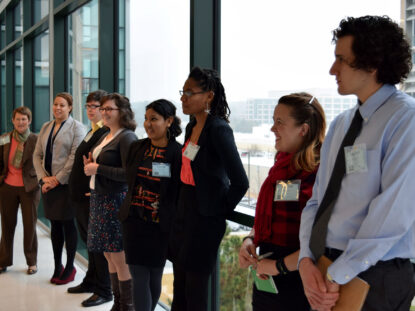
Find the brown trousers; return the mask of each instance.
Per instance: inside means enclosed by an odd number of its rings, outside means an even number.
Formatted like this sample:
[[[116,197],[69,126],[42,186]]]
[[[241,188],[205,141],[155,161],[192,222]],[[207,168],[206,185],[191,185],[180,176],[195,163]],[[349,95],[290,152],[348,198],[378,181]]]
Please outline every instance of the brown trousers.
[[[14,235],[17,222],[18,209],[20,204],[21,208],[24,236],[24,252],[28,266],[37,265],[37,252],[38,246],[36,230],[37,214],[37,209],[40,198],[40,190],[29,192],[26,192],[24,187],[16,187],[5,184],[0,185],[0,203],[1,225],[0,258],[0,267],[5,267],[13,265],[13,247]]]

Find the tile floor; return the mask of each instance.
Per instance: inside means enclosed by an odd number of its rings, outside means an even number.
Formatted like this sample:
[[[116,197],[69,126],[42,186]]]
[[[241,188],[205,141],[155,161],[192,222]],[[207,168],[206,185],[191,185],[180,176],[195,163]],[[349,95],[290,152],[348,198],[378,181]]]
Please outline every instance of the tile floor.
[[[79,284],[85,275],[85,266],[80,259],[76,261],[76,265],[77,273],[74,281],[68,284],[59,286],[49,283],[54,268],[52,248],[49,236],[39,225],[37,229],[39,249],[38,250],[38,273],[29,276],[26,273],[27,266],[23,252],[23,228],[21,222],[21,215],[19,213],[14,242],[14,262],[13,266],[9,267],[6,273],[0,274],[0,311],[76,311],[80,310],[87,311],[105,311],[110,310],[112,306],[111,302],[95,307],[83,308],[81,302],[92,294],[67,294],[67,288]],[[156,310],[162,311],[165,308],[157,307]],[[66,254],[64,252],[63,259],[65,261]]]

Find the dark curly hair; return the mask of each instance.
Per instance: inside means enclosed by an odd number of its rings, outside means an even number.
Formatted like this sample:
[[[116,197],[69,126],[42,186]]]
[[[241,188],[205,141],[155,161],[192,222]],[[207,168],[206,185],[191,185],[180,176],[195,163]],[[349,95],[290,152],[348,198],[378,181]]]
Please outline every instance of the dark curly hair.
[[[176,115],[176,108],[174,104],[167,100],[163,99],[159,99],[159,100],[154,101],[147,105],[146,108],[146,112],[148,109],[152,109],[159,114],[165,119],[170,118],[168,117],[173,117],[173,121],[169,129],[168,130],[170,134],[170,139],[172,139],[178,136],[182,133],[182,130],[180,126],[181,122],[180,117],[179,119]]]
[[[189,74],[188,79],[192,79],[197,82],[200,88],[204,91],[211,91],[214,93],[214,97],[211,103],[210,110],[210,114],[218,117],[223,119],[229,123],[230,109],[226,100],[225,91],[218,74],[217,71],[210,69],[203,69],[199,67],[194,67]]]
[[[355,68],[367,71],[377,70],[377,82],[383,84],[396,84],[405,80],[412,68],[411,51],[410,46],[405,37],[403,30],[387,16],[364,16],[359,18],[349,17],[342,20],[338,28],[333,31],[333,42],[337,42],[338,39],[347,36],[353,36],[352,50],[355,56],[355,61],[350,65]]]
[[[135,131],[137,125],[134,119],[134,113],[131,108],[130,102],[128,98],[118,93],[111,93],[102,97],[100,101],[101,105],[102,106],[106,101],[110,100],[114,100],[114,102],[119,109],[120,117],[120,126],[123,128],[129,129],[133,131]]]
[[[324,141],[326,126],[325,115],[324,111],[317,98],[305,92],[288,94],[281,97],[278,102],[278,105],[285,105],[290,107],[290,115],[295,120],[297,125],[299,126],[305,123],[309,125],[309,129],[300,148],[294,156],[292,160],[295,168],[299,170],[313,171],[319,163],[320,157],[320,149]]]

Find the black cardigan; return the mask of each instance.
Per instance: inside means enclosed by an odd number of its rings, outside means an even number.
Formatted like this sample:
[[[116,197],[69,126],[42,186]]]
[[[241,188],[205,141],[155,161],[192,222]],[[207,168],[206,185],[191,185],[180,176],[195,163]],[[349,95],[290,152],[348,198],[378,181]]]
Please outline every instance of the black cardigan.
[[[236,206],[245,194],[249,186],[249,182],[241,161],[234,139],[233,132],[228,123],[222,119],[208,114],[206,122],[199,137],[198,144],[200,148],[193,161],[191,161],[191,165],[196,187],[197,206],[200,214],[204,216],[227,216],[234,210]],[[185,142],[189,139],[193,128],[197,122],[194,117],[186,127],[186,131]]]
[[[74,162],[68,183],[70,191],[72,201],[77,202],[84,202],[89,201],[89,197],[85,196],[85,193],[90,193],[89,181],[90,183],[90,176],[85,176],[84,169],[83,156],[88,157],[89,152],[91,152],[93,147],[101,137],[110,130],[104,126],[93,133],[93,134],[87,142],[84,139],[78,147],[75,154]],[[89,131],[87,135],[88,137]]]
[[[161,177],[160,197],[159,208],[160,227],[163,232],[169,232],[176,205],[180,180],[181,158],[181,145],[173,139],[171,139],[168,144],[165,157],[162,162],[171,164],[171,178]],[[128,193],[120,209],[119,217],[122,221],[128,218],[131,202],[135,189],[135,183],[139,164],[144,155],[145,151],[150,147],[151,143],[150,139],[147,138],[134,142],[131,146],[128,152],[127,163],[127,173]]]
[[[137,140],[135,133],[127,129],[125,129],[105,146],[100,153],[95,162],[99,164],[95,178],[95,191],[100,194],[116,193],[122,192],[127,190],[126,175],[126,163],[129,149],[132,143]],[[107,135],[103,135],[100,140],[96,143],[94,147],[98,146]]]

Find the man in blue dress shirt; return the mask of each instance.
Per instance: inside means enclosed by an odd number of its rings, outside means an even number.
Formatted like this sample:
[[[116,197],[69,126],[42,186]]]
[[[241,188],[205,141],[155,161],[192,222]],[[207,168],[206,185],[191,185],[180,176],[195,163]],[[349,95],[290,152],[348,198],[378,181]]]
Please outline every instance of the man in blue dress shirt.
[[[336,77],[339,93],[343,95],[355,94],[359,103],[353,108],[340,114],[331,124],[321,151],[321,161],[312,196],[302,213],[300,233],[301,249],[299,259],[299,268],[306,295],[314,310],[331,310],[338,298],[339,285],[345,284],[357,276],[368,282],[371,287],[362,310],[409,310],[415,291],[412,266],[408,258],[415,258],[415,150],[415,99],[396,89],[394,85],[404,81],[411,69],[411,51],[401,28],[387,17],[366,16],[344,19],[333,33],[333,40],[336,44],[335,60],[329,72]],[[334,207],[328,222],[324,254],[334,261],[323,276],[316,267],[314,255],[310,248],[310,238],[315,217],[326,190],[340,146],[349,128],[357,109],[363,118],[361,132],[356,138],[352,147],[344,147],[346,169]]]

